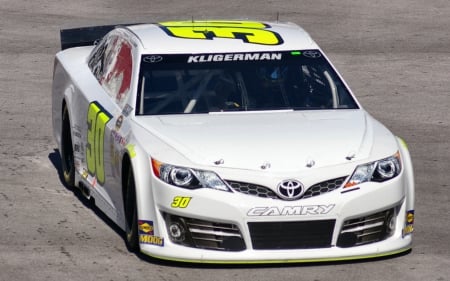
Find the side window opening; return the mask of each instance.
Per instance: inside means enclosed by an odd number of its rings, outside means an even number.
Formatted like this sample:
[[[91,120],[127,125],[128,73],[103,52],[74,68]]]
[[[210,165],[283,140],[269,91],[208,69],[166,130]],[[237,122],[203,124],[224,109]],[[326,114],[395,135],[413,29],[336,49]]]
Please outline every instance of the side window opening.
[[[104,71],[104,63],[103,59],[105,52],[107,48],[107,44],[106,40],[102,40],[94,49],[92,54],[88,61],[88,65],[94,75],[98,81],[100,81]]]
[[[117,104],[122,108],[130,93],[133,61],[131,44],[120,35],[122,34],[111,34],[101,41],[99,45],[96,46],[91,57],[88,62],[88,65],[96,78],[109,96],[114,99]]]

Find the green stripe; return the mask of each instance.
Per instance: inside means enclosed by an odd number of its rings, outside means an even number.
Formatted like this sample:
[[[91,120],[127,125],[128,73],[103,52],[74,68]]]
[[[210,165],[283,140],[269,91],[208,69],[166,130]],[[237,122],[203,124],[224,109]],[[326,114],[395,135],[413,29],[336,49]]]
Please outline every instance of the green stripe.
[[[382,257],[394,255],[402,253],[407,251],[411,249],[411,247],[407,247],[399,250],[389,252],[370,255],[351,256],[347,257],[337,258],[328,258],[306,259],[292,259],[282,260],[284,259],[276,260],[238,260],[234,261],[224,260],[201,260],[191,259],[193,260],[186,259],[182,259],[162,257],[154,255],[147,255],[161,260],[177,262],[201,263],[214,264],[270,264],[293,263],[304,263],[327,262],[333,262],[354,260],[369,259]]]
[[[408,150],[408,146],[406,142],[404,141],[405,140],[399,137],[397,137],[399,140],[401,145],[407,150]]]

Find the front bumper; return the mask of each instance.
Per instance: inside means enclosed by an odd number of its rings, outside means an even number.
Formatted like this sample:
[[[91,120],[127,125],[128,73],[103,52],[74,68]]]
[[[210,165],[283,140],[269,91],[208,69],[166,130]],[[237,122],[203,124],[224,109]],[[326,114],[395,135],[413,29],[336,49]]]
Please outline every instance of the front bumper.
[[[396,254],[410,249],[412,242],[412,235],[406,229],[408,225],[406,217],[409,212],[403,178],[401,174],[394,179],[383,183],[367,183],[349,190],[338,188],[322,195],[294,201],[287,201],[269,198],[263,198],[237,192],[226,192],[207,189],[189,190],[173,187],[153,178],[153,196],[156,208],[140,208],[139,219],[153,224],[151,233],[141,233],[141,252],[157,258],[180,261],[215,263],[243,263],[308,262],[356,259]],[[176,223],[185,233],[180,242],[174,235],[179,229],[170,227]]]

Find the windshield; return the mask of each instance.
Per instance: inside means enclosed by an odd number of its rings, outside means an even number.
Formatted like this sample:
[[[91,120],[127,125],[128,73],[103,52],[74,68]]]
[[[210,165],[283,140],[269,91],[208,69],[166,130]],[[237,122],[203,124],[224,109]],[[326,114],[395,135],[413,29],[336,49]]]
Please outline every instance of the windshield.
[[[159,55],[143,55],[141,65],[138,96],[136,109],[139,115],[182,114],[241,111],[280,110],[341,109],[351,109],[358,108],[356,103],[332,68],[322,54],[317,50],[302,51],[250,53]]]

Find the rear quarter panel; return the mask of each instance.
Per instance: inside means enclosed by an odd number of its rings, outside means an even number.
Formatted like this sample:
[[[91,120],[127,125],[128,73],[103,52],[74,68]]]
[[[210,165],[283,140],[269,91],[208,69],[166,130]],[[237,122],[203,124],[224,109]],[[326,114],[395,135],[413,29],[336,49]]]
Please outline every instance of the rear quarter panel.
[[[61,132],[61,124],[63,103],[69,104],[69,117],[72,122],[73,110],[73,104],[74,94],[76,91],[78,95],[83,95],[76,87],[80,78],[79,76],[83,75],[82,70],[83,62],[86,62],[87,57],[93,46],[87,47],[70,49],[57,53],[54,62],[53,76],[52,93],[52,121],[54,137],[59,147],[60,146]]]

